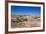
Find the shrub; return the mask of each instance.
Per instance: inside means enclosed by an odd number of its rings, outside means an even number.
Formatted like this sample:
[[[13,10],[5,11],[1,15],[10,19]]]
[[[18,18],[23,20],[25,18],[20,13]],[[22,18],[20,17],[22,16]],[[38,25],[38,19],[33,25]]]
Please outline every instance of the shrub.
[[[27,21],[26,17],[25,19],[23,18],[16,18],[15,22],[19,23],[25,21]]]
[[[25,21],[27,21],[26,17],[24,20]]]

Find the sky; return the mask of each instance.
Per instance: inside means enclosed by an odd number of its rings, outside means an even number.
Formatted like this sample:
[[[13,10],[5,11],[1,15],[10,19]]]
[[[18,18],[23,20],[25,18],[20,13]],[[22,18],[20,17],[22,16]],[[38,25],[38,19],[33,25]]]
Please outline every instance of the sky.
[[[41,7],[40,9],[40,7],[30,6],[13,6],[12,4],[11,9],[11,15],[31,15],[40,16]]]

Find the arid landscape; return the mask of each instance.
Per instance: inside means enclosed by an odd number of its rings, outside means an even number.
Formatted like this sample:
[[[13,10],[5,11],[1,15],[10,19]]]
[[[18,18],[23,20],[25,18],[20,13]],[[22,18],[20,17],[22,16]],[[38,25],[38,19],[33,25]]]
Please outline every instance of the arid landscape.
[[[40,16],[28,15],[17,15],[15,16],[11,16],[11,28],[18,28],[29,27],[40,27],[40,23],[41,25],[40,20]]]
[[[40,27],[41,23],[41,19],[40,21],[41,17],[40,19],[41,15],[40,17],[41,13],[39,12],[41,12],[40,8],[41,9],[40,7],[30,6],[11,6],[11,28],[19,28],[32,27]]]

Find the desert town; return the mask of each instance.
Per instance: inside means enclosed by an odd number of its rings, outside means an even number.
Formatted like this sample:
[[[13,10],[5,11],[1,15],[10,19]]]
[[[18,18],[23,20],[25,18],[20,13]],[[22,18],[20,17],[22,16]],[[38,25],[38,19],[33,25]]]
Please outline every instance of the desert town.
[[[11,16],[11,27],[13,28],[17,28],[28,27],[40,27],[40,23],[41,25],[40,20],[40,16],[30,15],[18,15],[14,16]]]

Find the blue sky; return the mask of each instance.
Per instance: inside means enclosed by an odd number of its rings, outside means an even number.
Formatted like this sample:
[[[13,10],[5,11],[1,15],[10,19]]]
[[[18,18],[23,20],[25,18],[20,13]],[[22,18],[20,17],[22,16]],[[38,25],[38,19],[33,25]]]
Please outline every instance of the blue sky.
[[[11,6],[11,14],[14,15],[32,15],[32,14],[36,16],[40,16],[41,7],[40,9],[40,7],[30,6]]]

